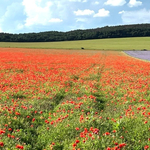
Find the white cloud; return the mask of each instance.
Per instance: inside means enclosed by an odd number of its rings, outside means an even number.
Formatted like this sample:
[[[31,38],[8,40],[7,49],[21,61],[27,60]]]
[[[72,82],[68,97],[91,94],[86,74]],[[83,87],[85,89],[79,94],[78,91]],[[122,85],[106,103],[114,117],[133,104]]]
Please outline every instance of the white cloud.
[[[74,13],[77,17],[78,16],[90,15],[94,14],[94,11],[93,10],[85,9],[86,10],[82,10],[74,11]]]
[[[121,11],[117,14],[122,14],[126,12],[123,10],[124,11]]]
[[[76,22],[86,22],[88,20],[85,18],[76,18]]]
[[[98,13],[93,16],[94,17],[105,17],[109,16],[110,11],[109,13],[109,11],[104,9],[104,8],[100,9],[99,9]]]
[[[93,2],[92,4],[96,5],[101,4],[97,1]]]
[[[116,6],[123,6],[126,2],[126,0],[108,0],[103,4],[107,5]]]
[[[68,0],[71,2],[87,2],[87,0]]]
[[[121,15],[123,23],[126,24],[134,24],[145,23],[149,23],[150,21],[150,16],[149,18],[150,14],[150,10],[142,9],[141,10],[135,11],[125,11],[122,13],[120,13],[122,16]]]
[[[129,7],[136,7],[142,5],[142,2],[141,1],[131,0],[130,0],[128,4]]]
[[[36,24],[46,25],[50,19],[51,18],[51,14],[50,7],[52,6],[52,2],[46,2],[44,7],[41,6],[41,0],[23,0],[22,4],[24,5],[25,9],[25,11],[24,9],[26,16],[27,14],[27,17],[25,21],[25,26],[38,25]]]
[[[18,25],[20,24],[24,24],[23,22],[25,18],[25,15],[23,13],[23,8],[24,8],[22,4],[19,2],[14,2],[10,4],[3,10],[3,15],[1,15],[0,20],[0,26],[3,31],[4,32],[11,33],[15,32],[20,29]]]
[[[51,18],[49,21],[49,22],[54,23],[58,23],[64,21],[58,18]]]

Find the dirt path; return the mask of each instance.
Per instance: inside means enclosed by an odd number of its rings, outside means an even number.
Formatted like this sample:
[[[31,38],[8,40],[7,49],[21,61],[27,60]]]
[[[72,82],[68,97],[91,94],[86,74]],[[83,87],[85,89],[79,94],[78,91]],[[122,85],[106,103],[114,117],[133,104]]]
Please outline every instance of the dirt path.
[[[130,56],[141,59],[145,60],[150,61],[150,51],[138,51],[134,50],[136,51],[124,51],[124,53]]]

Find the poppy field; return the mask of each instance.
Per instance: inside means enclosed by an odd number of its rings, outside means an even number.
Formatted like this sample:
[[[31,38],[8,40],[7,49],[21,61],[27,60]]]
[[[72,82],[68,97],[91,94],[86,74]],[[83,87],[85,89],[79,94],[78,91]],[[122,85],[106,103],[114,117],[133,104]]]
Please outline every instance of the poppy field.
[[[150,63],[130,57],[119,51],[113,51],[57,50],[32,49],[14,48],[0,48],[0,149],[5,150],[17,150],[21,149],[28,150],[110,150],[142,150],[149,149],[150,145]]]

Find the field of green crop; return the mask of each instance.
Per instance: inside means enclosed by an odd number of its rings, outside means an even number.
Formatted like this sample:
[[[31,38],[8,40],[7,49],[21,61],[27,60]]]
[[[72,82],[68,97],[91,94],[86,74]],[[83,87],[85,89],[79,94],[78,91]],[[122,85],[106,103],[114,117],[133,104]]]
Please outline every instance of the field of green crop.
[[[2,42],[0,42],[0,47],[7,47],[24,48],[35,48],[42,49],[40,48],[49,49],[81,49],[81,47],[84,47],[84,49],[89,50],[134,50],[132,49],[140,50],[145,49],[150,50],[150,37],[137,37],[133,38],[122,38],[104,39],[88,40],[72,41],[54,42],[36,42],[26,43],[28,42],[22,43]]]

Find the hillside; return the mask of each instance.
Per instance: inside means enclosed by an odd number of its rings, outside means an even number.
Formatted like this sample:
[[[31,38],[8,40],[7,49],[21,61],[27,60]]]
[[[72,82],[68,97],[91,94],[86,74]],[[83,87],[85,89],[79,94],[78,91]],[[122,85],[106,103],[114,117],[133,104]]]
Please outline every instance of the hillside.
[[[62,41],[67,41],[80,40],[97,39],[112,38],[131,37],[143,37],[150,36],[150,24],[135,24],[133,25],[107,26],[101,28],[91,29],[81,30],[77,30],[66,32],[51,31],[36,33],[32,33],[16,34],[4,33],[0,33],[0,42],[43,42]]]
[[[141,50],[145,49],[150,50],[150,37],[132,37],[128,38],[114,38],[100,39],[86,40],[68,41],[49,42],[0,42],[0,47],[5,47],[10,48],[8,47],[21,48],[25,48],[44,49],[68,49],[72,50],[75,49],[75,50],[84,48],[84,50]]]

